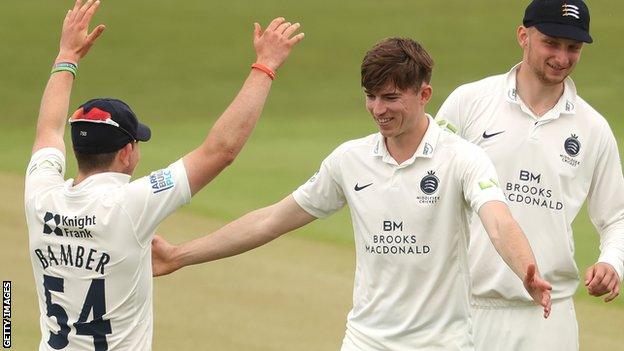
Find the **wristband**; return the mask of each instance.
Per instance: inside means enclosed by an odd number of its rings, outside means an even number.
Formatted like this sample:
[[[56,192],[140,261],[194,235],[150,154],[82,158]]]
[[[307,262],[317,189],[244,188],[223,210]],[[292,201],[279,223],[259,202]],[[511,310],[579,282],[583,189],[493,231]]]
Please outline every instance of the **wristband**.
[[[54,65],[52,69],[51,74],[64,71],[70,72],[73,76],[75,78],[77,74],[77,65],[73,63],[69,62],[59,62]]]
[[[255,63],[251,65],[252,70],[253,69],[257,69],[264,72],[265,73],[269,76],[271,80],[274,80],[276,77],[276,73],[272,69],[265,65],[259,63]]]

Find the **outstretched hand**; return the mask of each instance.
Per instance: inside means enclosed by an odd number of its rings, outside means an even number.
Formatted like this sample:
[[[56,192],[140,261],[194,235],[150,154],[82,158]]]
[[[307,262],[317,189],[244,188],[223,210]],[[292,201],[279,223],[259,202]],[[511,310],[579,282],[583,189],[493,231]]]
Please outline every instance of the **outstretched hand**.
[[[304,33],[295,34],[300,27],[300,23],[294,23],[288,22],[282,17],[274,19],[263,31],[259,23],[254,23],[254,46],[257,56],[256,62],[267,66],[275,71],[280,67],[289,55],[292,48],[304,38]]]
[[[607,302],[611,301],[619,295],[620,284],[620,280],[618,275],[614,268],[610,264],[604,263],[596,263],[588,268],[585,275],[585,285],[589,294],[598,297],[608,294],[608,295],[604,297],[604,301]]]
[[[175,249],[176,247],[172,245],[159,235],[155,235],[152,241],[151,248],[152,246],[152,260],[153,276],[160,276],[169,274],[180,268],[174,260]]]
[[[99,25],[90,33],[88,32],[90,21],[100,5],[100,0],[87,0],[83,5],[82,0],[76,0],[74,7],[68,11],[63,23],[62,33],[60,43],[60,49],[57,61],[67,61],[76,63],[86,55],[99,36],[103,33],[105,26]]]
[[[552,288],[551,284],[541,278],[537,272],[535,264],[530,264],[527,269],[526,275],[523,282],[526,290],[527,290],[535,302],[540,305],[544,307],[544,318],[548,318],[551,310],[551,297],[550,292]]]

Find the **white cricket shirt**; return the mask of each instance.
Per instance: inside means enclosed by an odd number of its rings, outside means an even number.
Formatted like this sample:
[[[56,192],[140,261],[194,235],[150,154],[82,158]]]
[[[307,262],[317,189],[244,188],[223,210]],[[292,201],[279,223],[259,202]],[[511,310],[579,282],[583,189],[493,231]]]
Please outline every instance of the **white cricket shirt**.
[[[130,182],[130,175],[118,173],[97,173],[73,187],[73,179],[64,180],[65,158],[62,152],[54,148],[44,148],[34,153],[28,166],[25,184],[25,207],[29,236],[29,248],[39,302],[42,339],[38,350],[150,350],[152,339],[152,286],[151,241],[155,228],[165,217],[190,200],[191,196],[185,169],[181,160],[146,177]]]
[[[429,117],[429,127],[415,154],[399,166],[386,149],[384,138],[379,133],[344,143],[332,152],[322,163],[319,172],[293,193],[294,198],[305,211],[318,218],[327,217],[348,203],[350,210],[355,238],[356,266],[352,309],[348,315],[346,338],[360,350],[473,350],[469,304],[469,277],[467,257],[468,212],[491,200],[505,201],[503,194],[497,186],[497,177],[492,164],[481,149],[442,129]]]
[[[617,144],[606,120],[579,96],[571,79],[566,77],[564,92],[555,106],[542,117],[537,118],[522,101],[516,90],[516,65],[510,72],[461,86],[452,93],[438,112],[437,121],[466,139],[482,147],[494,163],[511,211],[530,241],[542,276],[553,285],[552,297],[558,299],[573,296],[578,284],[578,271],[574,259],[574,245],[571,224],[587,198],[590,218],[600,234],[601,253],[598,261],[612,264],[622,279],[624,252],[624,184]],[[485,305],[530,302],[531,298],[513,272],[505,264],[490,244],[486,233],[478,218],[473,216],[471,224],[470,267],[476,304]]]

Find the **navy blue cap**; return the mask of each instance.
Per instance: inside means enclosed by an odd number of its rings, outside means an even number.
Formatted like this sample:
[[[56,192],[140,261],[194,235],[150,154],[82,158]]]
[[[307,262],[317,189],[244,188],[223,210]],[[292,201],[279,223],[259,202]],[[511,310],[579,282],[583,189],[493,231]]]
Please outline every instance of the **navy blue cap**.
[[[110,153],[120,149],[130,142],[143,141],[148,141],[151,136],[150,128],[139,122],[136,116],[129,106],[121,100],[108,98],[96,98],[88,101],[79,107],[70,118],[73,146],[75,151],[86,154]]]
[[[569,39],[592,44],[593,40],[589,33],[590,16],[588,6],[581,0],[533,0],[526,9],[523,24],[526,28],[534,26],[542,33],[549,36]]]

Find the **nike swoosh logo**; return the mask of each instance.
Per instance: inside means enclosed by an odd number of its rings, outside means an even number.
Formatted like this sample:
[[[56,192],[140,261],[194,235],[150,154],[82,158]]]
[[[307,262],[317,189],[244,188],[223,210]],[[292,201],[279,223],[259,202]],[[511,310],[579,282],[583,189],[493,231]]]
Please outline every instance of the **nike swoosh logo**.
[[[356,184],[354,188],[355,191],[359,191],[364,189],[372,185],[374,183],[370,183],[366,185],[360,187],[356,182]]]
[[[487,134],[487,133],[485,130],[482,135],[483,138],[486,139],[493,137],[500,134],[504,133],[506,131],[495,132],[497,133]]]

